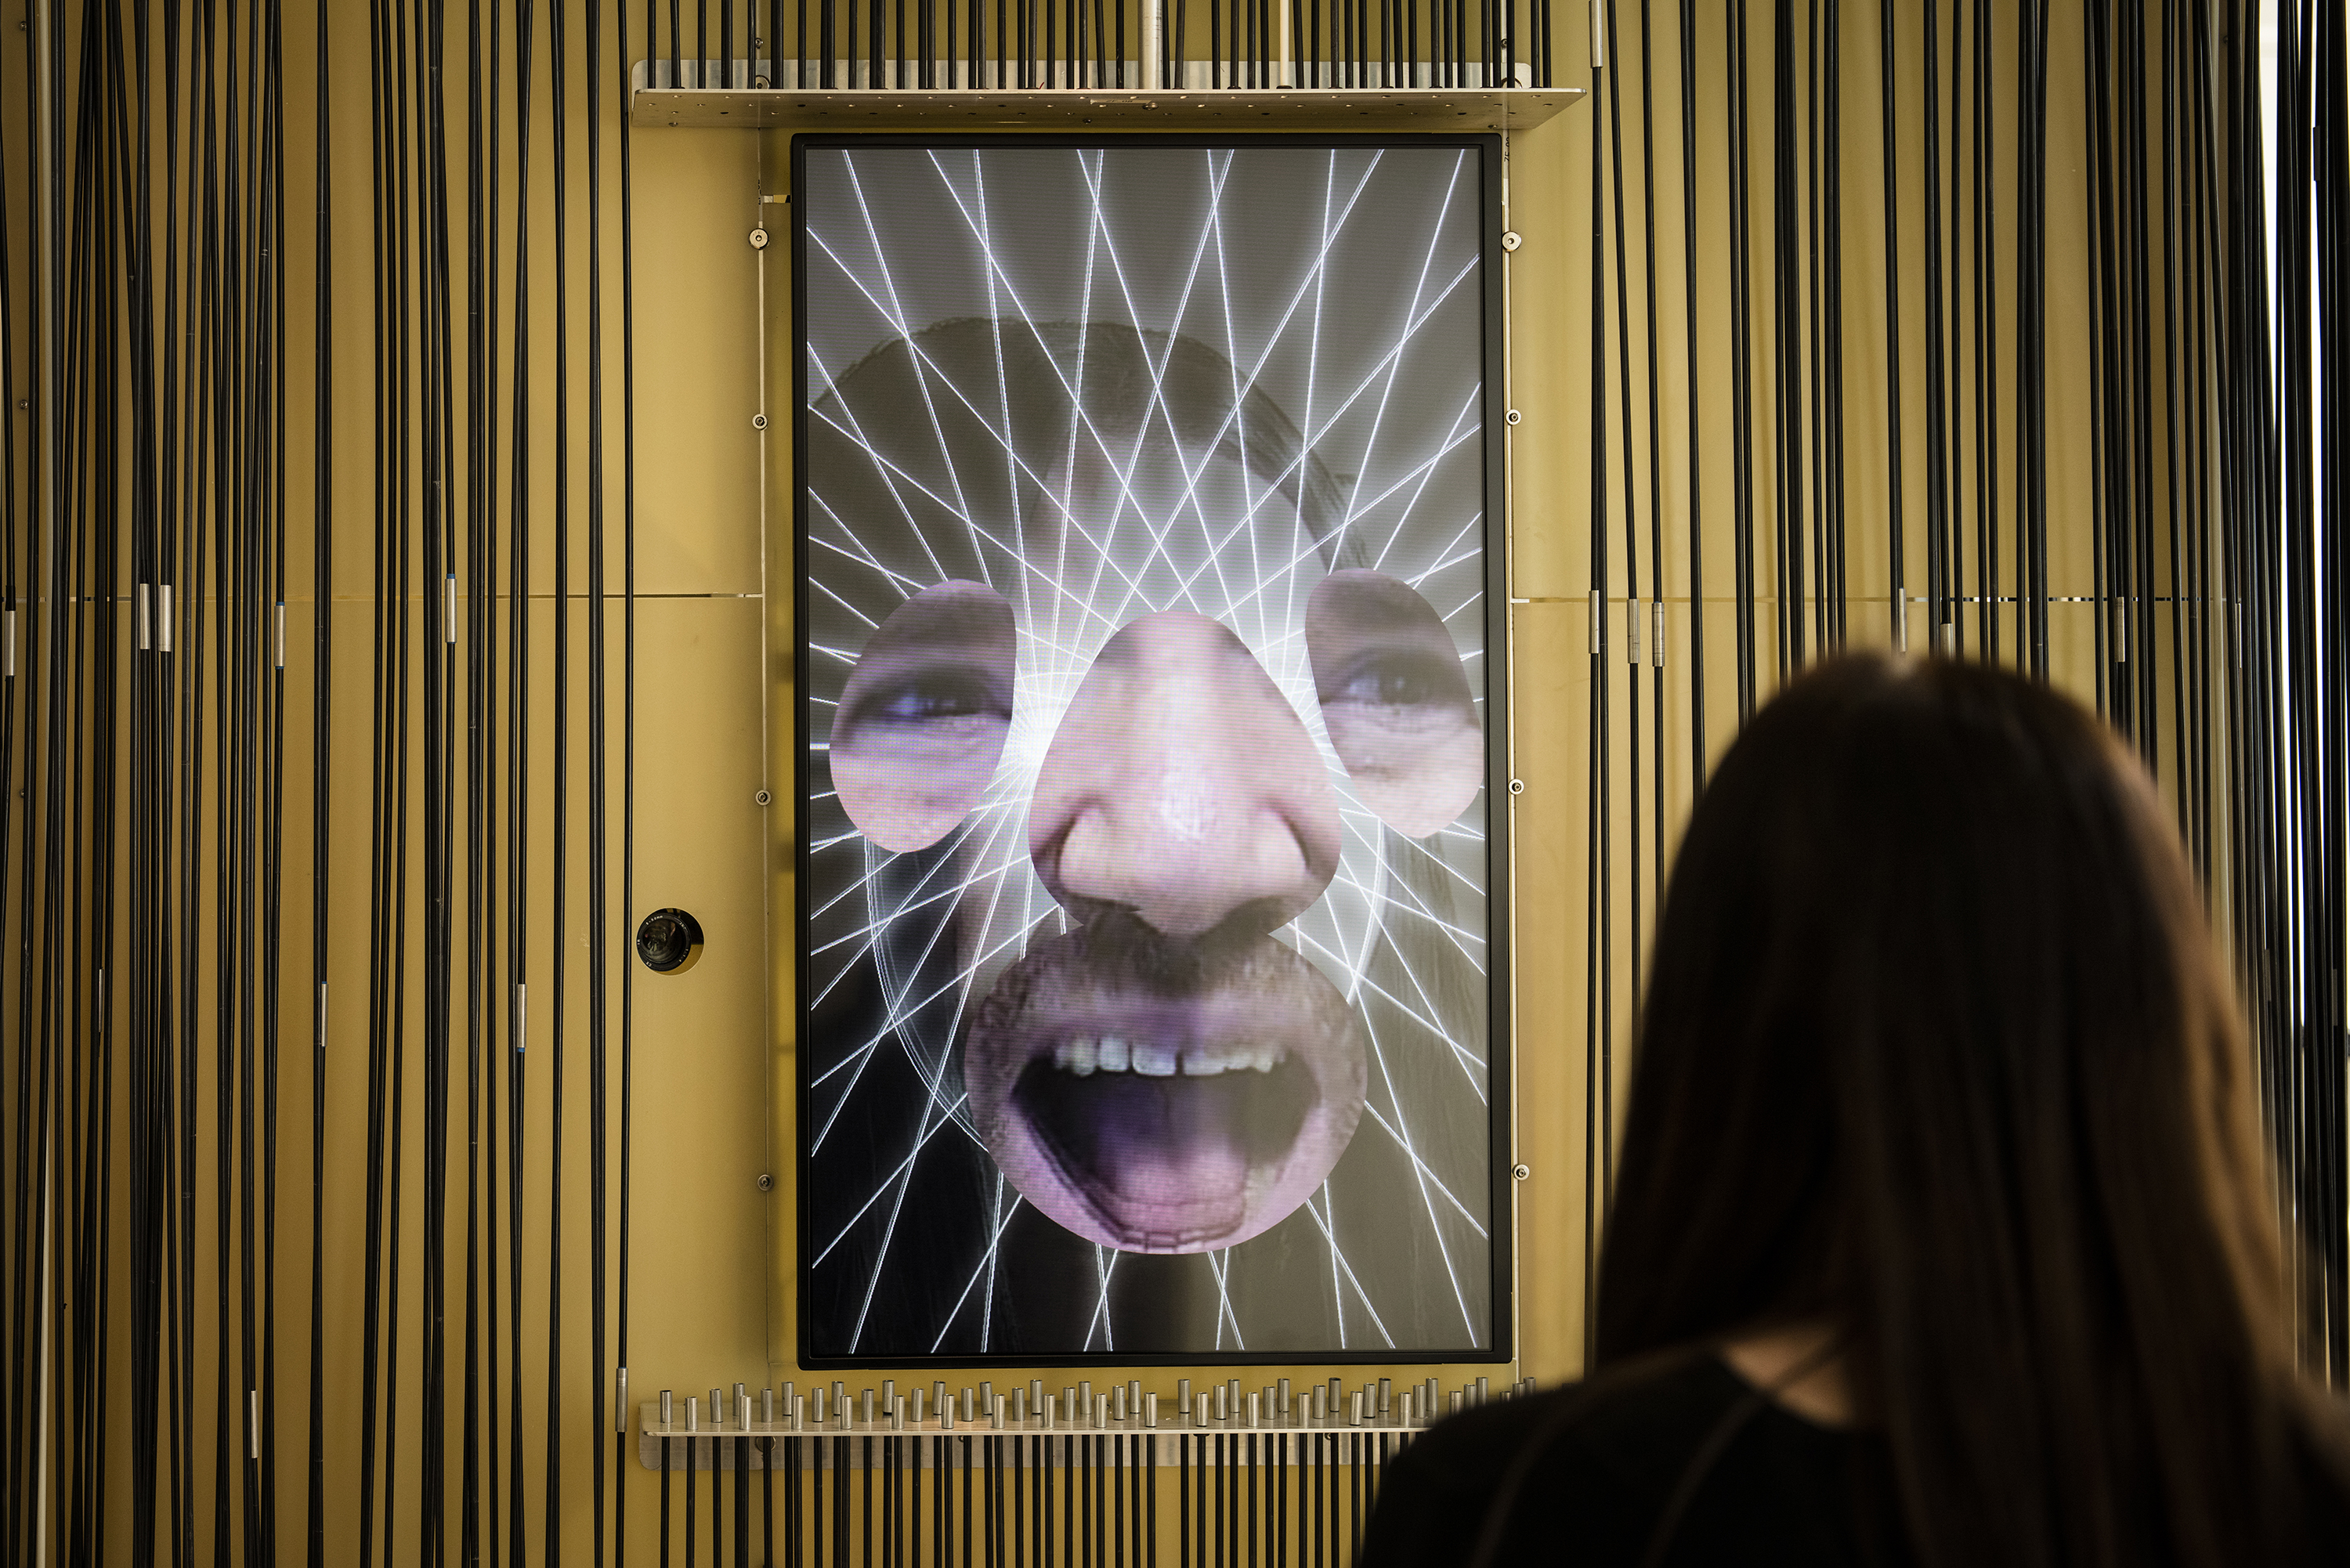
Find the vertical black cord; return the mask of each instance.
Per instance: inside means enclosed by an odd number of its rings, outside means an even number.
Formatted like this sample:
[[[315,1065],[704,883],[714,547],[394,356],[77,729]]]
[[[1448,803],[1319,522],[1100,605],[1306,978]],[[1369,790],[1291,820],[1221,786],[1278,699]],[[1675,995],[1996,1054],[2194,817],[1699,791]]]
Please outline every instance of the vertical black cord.
[[[1732,434],[1737,612],[1739,706],[1741,728],[1752,717],[1758,699],[1755,662],[1756,624],[1753,551],[1752,360],[1749,116],[1746,52],[1748,31],[1745,0],[1731,0],[1726,14],[1731,57],[1729,136],[1732,354]]]
[[[1907,647],[1907,600],[1904,554],[1901,333],[1899,306],[1899,184],[1898,174],[1896,15],[1898,0],[1880,0],[1880,159],[1885,234],[1885,278],[1887,333],[1887,514],[1890,642],[1897,650]]]
[[[1617,368],[1619,437],[1625,479],[1623,505],[1626,584],[1627,678],[1627,815],[1628,897],[1627,927],[1632,935],[1631,1035],[1638,1038],[1642,998],[1638,985],[1642,893],[1640,865],[1640,679],[1638,659],[1639,610],[1636,468],[1634,460],[1629,333],[1620,114],[1621,53],[1615,40],[1614,6],[1607,10],[1607,57],[1617,64],[1607,72],[1617,327]],[[1604,523],[1605,513],[1595,513],[1594,527]]]
[[[1586,1247],[1596,1255],[1597,1231],[1589,1195],[1597,1190],[1597,1217],[1604,1217],[1612,1183],[1613,908],[1610,742],[1607,536],[1607,498],[1606,279],[1606,217],[1602,139],[1596,122],[1590,129],[1591,295],[1591,407],[1589,539],[1592,631],[1590,794],[1596,804],[1592,822],[1591,898],[1596,905],[1596,952],[1586,971],[1586,987],[1596,972],[1598,1002],[1596,1021],[1587,1020],[1586,1058],[1597,1064],[1597,1096],[1586,1095],[1586,1126],[1596,1109],[1597,1137],[1586,1139],[1586,1150],[1596,1150],[1597,1170],[1586,1181]],[[1586,1268],[1586,1291],[1596,1275]]]
[[[1681,124],[1681,190],[1688,454],[1690,669],[1692,798],[1702,793],[1706,783],[1708,742],[1706,734],[1701,433],[1698,272],[1696,87],[1696,0],[1679,0],[1677,35]],[[1548,81],[1545,42],[1544,84]]]
[[[549,888],[549,1085],[545,1472],[546,1480],[544,1561],[552,1568],[559,1563],[561,1538],[562,1274],[564,1138],[564,1073],[567,1036],[569,781],[569,626],[572,606],[569,572],[570,477],[570,355],[567,125],[569,111],[563,4],[548,6],[554,288],[554,584]]]
[[[528,1563],[524,1507],[522,1254],[525,1062],[527,1041],[529,711],[532,497],[530,452],[531,429],[530,152],[533,109],[534,0],[517,0],[515,25],[515,200],[509,498],[507,721],[507,955],[509,1050],[506,1071],[506,1262],[508,1324],[506,1492],[512,1502],[507,1521],[507,1551],[515,1568]]]
[[[1955,633],[1948,568],[1949,519],[1945,347],[1942,282],[1942,216],[1938,0],[1924,0],[1922,14],[1923,50],[1924,265],[1928,449],[1928,589],[1929,645],[1936,652],[1947,651]]]
[[[624,931],[633,907],[636,728],[636,487],[632,157],[632,119],[620,116],[619,158],[622,364],[622,778],[620,904]],[[629,1357],[633,1077],[633,967],[624,958],[620,966],[619,1187],[614,1356],[623,1369]],[[619,1410],[614,1458],[615,1564],[626,1564],[628,1410]],[[616,67],[625,94],[629,66],[625,0],[616,0],[619,30]],[[792,1497],[796,1495],[796,1442],[790,1445],[795,1464]]]
[[[1664,677],[1666,627],[1663,607],[1666,598],[1662,539],[1663,473],[1658,336],[1659,325],[1654,160],[1654,124],[1649,0],[1639,0],[1642,200],[1647,342],[1647,463],[1649,483],[1649,579],[1656,613],[1651,627],[1653,665],[1659,672],[1652,682],[1652,840],[1655,885],[1660,895],[1665,884],[1665,683]],[[1637,733],[1638,711],[1632,712]]]

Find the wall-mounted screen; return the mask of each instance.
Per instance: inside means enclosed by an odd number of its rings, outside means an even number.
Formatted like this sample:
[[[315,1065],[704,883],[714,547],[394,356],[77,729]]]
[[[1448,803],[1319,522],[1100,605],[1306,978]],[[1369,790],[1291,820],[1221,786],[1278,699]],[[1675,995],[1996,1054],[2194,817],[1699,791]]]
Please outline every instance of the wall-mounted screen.
[[[799,798],[797,1116],[800,1353],[804,1362],[1496,1358],[1508,1353],[1503,866],[1493,808],[1503,748],[1499,145],[1493,138],[962,140],[801,136],[794,158]]]

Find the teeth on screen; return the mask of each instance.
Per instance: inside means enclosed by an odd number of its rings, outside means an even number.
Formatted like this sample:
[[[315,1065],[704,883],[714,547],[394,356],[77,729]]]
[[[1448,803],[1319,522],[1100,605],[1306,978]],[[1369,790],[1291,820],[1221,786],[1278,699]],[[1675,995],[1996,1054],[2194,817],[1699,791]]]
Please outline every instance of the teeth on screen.
[[[1243,1071],[1268,1073],[1286,1060],[1286,1052],[1281,1046],[1239,1044],[1200,1047],[1180,1054],[1175,1046],[1151,1042],[1129,1042],[1112,1036],[1099,1039],[1079,1038],[1062,1043],[1054,1049],[1055,1066],[1082,1077],[1097,1073],[1132,1073],[1149,1077],[1190,1076],[1201,1077]]]

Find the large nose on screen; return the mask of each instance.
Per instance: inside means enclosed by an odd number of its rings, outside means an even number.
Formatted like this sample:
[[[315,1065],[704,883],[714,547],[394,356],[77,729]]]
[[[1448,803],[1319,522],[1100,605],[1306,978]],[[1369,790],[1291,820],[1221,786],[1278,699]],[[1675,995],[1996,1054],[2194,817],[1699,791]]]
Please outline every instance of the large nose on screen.
[[[1335,873],[1340,852],[1338,803],[1323,763],[1295,711],[1249,649],[1230,628],[1191,611],[1166,611],[1134,621],[1106,643],[1054,736],[1039,773],[1029,820],[1029,844],[1039,876],[1057,901],[1081,919],[1122,910],[1170,939],[1187,940],[1223,929],[1234,935],[1270,932],[1319,899]]]

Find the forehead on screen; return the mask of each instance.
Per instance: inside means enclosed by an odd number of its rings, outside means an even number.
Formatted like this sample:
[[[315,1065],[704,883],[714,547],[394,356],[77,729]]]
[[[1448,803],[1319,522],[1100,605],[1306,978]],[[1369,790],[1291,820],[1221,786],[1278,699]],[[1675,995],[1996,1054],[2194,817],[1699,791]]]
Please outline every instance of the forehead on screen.
[[[1313,583],[1353,556],[1341,487],[1303,445],[1290,416],[1263,394],[1240,387],[1223,357],[1189,338],[1111,323],[948,322],[877,349],[811,400],[808,452],[810,568],[824,597],[872,622],[930,584],[958,576],[991,584],[1005,596],[1025,632],[1096,645],[1136,616],[1180,607],[1230,622],[1249,639],[1294,637]]]

